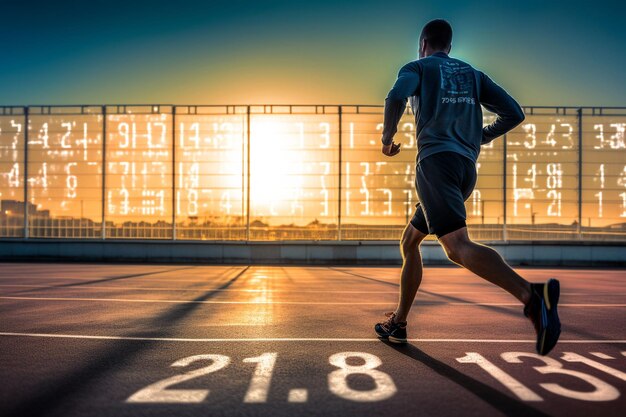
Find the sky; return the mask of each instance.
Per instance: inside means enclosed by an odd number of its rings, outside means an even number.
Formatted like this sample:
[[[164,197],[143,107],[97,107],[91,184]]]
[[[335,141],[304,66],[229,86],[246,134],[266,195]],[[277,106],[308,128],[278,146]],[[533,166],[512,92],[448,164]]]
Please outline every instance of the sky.
[[[567,106],[626,106],[626,3],[618,1],[422,1],[318,0],[310,2],[292,1],[160,1],[36,1],[0,0],[0,55],[0,105],[115,104],[382,104],[402,65],[417,58],[418,38],[423,24],[434,18],[445,18],[453,25],[454,35],[451,55],[485,72],[524,105]]]

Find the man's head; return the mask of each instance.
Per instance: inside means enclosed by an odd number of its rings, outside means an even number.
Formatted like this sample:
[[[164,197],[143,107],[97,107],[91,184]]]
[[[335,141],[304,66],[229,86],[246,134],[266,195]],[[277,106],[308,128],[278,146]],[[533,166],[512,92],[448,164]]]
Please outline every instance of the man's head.
[[[446,20],[440,19],[436,19],[427,23],[423,28],[420,36],[419,57],[421,58],[432,55],[434,52],[442,51],[449,54],[451,48],[452,34],[452,29],[450,24]]]

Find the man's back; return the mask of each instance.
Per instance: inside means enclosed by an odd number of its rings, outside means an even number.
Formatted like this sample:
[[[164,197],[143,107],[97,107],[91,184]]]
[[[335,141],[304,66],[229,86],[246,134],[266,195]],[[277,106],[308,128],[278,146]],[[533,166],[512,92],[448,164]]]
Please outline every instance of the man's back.
[[[386,137],[393,137],[395,127],[406,105],[406,99],[410,98],[413,111],[415,115],[418,150],[418,161],[436,153],[450,151],[460,154],[474,161],[478,158],[481,144],[487,143],[520,123],[524,117],[522,109],[511,96],[484,74],[463,61],[449,57],[445,52],[438,52],[427,57],[409,63],[402,67],[398,74],[398,79],[386,98],[385,119],[385,126],[383,132],[383,143]],[[498,116],[496,121],[483,129],[481,104]]]

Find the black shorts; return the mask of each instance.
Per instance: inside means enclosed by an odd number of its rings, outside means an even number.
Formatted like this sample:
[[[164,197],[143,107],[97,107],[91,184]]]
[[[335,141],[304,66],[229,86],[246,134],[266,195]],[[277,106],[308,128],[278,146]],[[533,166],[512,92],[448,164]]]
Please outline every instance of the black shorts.
[[[475,163],[467,157],[454,152],[441,152],[429,156],[419,162],[416,167],[416,188],[419,201],[416,205],[416,210],[410,222],[415,228],[425,234],[435,234],[438,238],[466,226],[466,212],[464,203],[472,193],[476,183],[477,177]]]

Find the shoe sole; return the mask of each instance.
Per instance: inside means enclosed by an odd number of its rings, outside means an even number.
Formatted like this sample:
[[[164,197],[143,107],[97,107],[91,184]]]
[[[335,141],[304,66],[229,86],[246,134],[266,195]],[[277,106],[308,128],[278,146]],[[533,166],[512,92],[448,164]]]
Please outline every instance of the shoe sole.
[[[542,355],[546,355],[553,349],[557,342],[561,332],[560,327],[560,321],[558,315],[557,309],[560,293],[560,284],[558,280],[554,279],[549,279],[544,286],[543,297],[543,301],[545,304],[546,310],[546,316],[550,316],[553,318],[549,321],[546,317],[547,323],[540,335],[539,341],[538,352]],[[545,347],[546,337],[549,328],[555,332],[554,341],[549,347]]]
[[[376,332],[377,335],[380,340],[384,340],[388,341],[392,343],[400,344],[404,344],[408,342],[406,338],[398,338],[393,336],[380,334],[381,333]]]
[[[398,338],[391,336],[389,336],[388,339],[390,342],[398,344],[405,344],[407,343],[407,339],[405,338]]]

